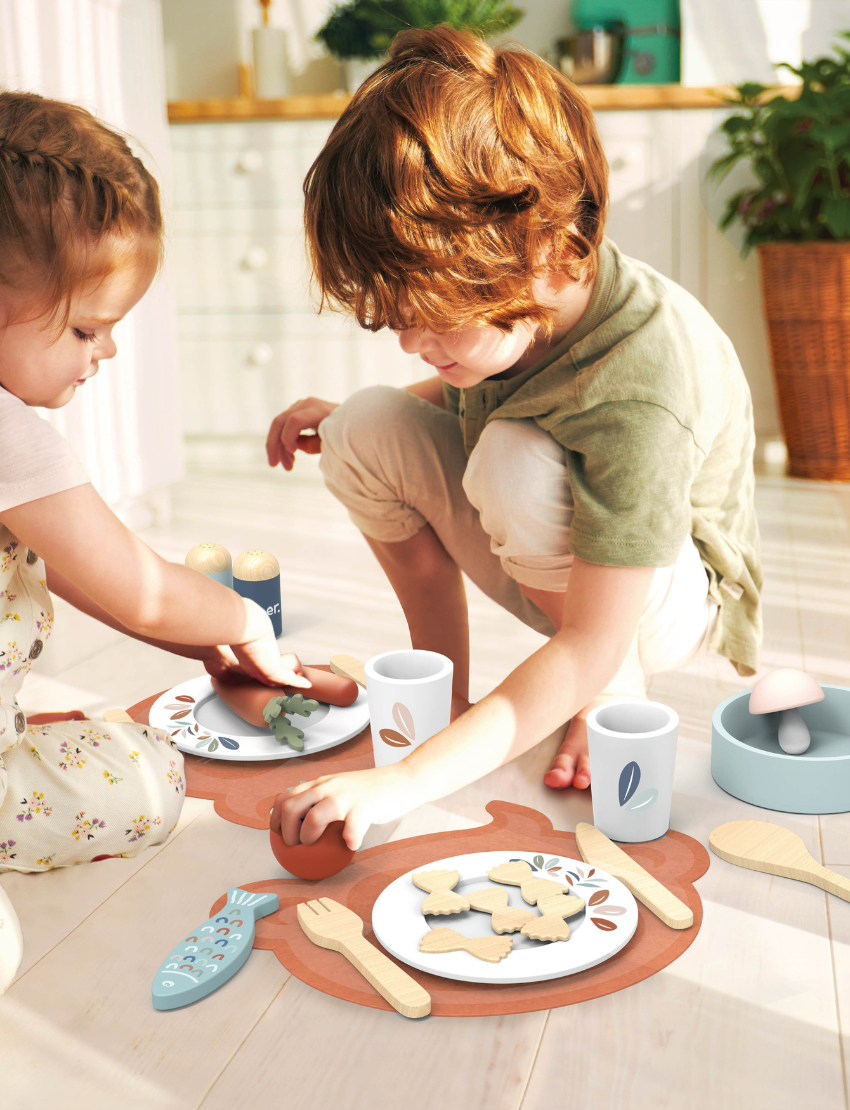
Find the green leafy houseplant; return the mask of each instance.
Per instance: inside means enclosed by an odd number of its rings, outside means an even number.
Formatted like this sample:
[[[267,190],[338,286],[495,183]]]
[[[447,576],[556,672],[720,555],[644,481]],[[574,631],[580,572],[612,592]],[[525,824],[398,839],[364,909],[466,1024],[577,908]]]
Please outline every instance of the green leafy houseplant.
[[[803,479],[850,481],[850,192],[850,52],[839,45],[834,54],[789,69],[802,79],[798,97],[786,97],[753,82],[737,86],[737,96],[726,101],[736,109],[722,124],[730,148],[710,169],[715,178],[723,178],[738,162],[748,163],[756,182],[731,196],[719,225],[723,231],[738,220],[744,227],[744,251],[758,248],[763,300],[780,418],[788,450],[787,474]]]
[[[524,16],[524,11],[503,0],[350,0],[334,7],[328,20],[315,36],[322,42],[331,54],[341,59],[354,58],[375,59],[386,53],[393,38],[399,32],[408,28],[427,28],[444,23],[456,28],[470,30],[485,37],[509,31]]]
[[[803,80],[799,95],[795,100],[783,95],[771,96],[769,88],[757,83],[742,83],[727,102],[739,110],[721,125],[731,149],[712,165],[710,173],[720,180],[739,162],[749,162],[758,182],[731,196],[719,227],[724,230],[738,220],[745,226],[744,249],[770,242],[802,242],[850,239],[850,52],[838,45],[833,56],[825,56],[797,67],[784,66]]]

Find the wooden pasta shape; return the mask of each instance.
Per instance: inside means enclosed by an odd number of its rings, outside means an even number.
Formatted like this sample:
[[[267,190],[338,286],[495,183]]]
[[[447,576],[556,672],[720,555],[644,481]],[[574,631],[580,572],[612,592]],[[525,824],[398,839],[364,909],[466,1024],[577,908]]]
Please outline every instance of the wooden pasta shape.
[[[498,934],[517,932],[527,921],[536,920],[537,915],[528,909],[509,907],[508,891],[495,887],[489,887],[467,894],[471,909],[490,913],[492,929]]]
[[[510,953],[513,946],[513,938],[498,936],[469,938],[456,931],[445,927],[437,927],[424,935],[420,943],[420,951],[426,953],[445,953],[462,950],[486,962],[497,963]]]
[[[501,864],[487,872],[488,877],[493,881],[509,885],[520,886],[523,899],[531,905],[537,904],[539,897],[545,897],[564,892],[570,889],[569,884],[535,877],[534,871],[526,861],[513,861],[506,864]]]
[[[459,882],[459,872],[455,870],[435,870],[418,873],[412,876],[413,883],[420,889],[428,892],[429,896],[423,901],[421,909],[424,915],[447,915],[466,911],[471,907],[468,899],[453,892],[453,887]]]

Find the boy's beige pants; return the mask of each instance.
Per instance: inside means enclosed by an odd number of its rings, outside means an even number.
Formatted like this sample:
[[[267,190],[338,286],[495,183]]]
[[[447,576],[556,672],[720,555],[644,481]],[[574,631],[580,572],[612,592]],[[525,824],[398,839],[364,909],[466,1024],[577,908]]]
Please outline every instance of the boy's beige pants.
[[[532,420],[494,420],[487,425],[468,459],[465,452],[458,417],[401,389],[376,385],[356,392],[321,423],[321,470],[329,490],[345,505],[353,522],[366,536],[385,543],[406,540],[428,523],[458,566],[483,592],[530,627],[550,637],[555,631],[548,617],[521,592],[520,585],[558,593],[565,592],[571,568],[570,531],[573,507],[565,450]],[[686,664],[708,642],[716,616],[716,604],[708,597],[708,577],[689,535],[674,566],[657,569],[636,634],[622,667],[598,700],[645,697],[647,677]]]

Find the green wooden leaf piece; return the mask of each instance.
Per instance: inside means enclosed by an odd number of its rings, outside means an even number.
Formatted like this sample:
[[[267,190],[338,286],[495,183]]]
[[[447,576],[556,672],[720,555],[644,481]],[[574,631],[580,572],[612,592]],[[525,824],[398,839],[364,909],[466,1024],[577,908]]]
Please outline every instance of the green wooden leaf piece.
[[[299,751],[303,751],[304,747],[303,739],[304,735],[303,731],[294,726],[282,713],[272,721],[271,726],[274,732],[276,740],[280,743],[286,743],[295,750]]]
[[[288,696],[281,700],[285,702],[283,709],[286,714],[293,713],[305,717],[307,717],[319,707],[319,701],[312,699],[306,699],[303,694],[298,693],[293,695]]]

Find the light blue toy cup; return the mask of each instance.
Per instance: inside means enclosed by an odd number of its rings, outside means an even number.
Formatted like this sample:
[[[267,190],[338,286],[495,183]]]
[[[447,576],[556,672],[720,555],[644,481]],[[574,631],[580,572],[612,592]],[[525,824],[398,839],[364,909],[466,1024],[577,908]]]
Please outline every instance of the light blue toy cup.
[[[823,814],[850,811],[850,689],[832,685],[822,685],[825,700],[801,707],[799,711],[811,734],[811,743],[807,751],[799,755],[789,755],[782,751],[777,740],[778,714],[751,715],[748,708],[751,689],[734,695],[717,705],[712,718],[712,741],[711,770],[715,782],[730,795],[748,803],[768,809],[794,813]]]

